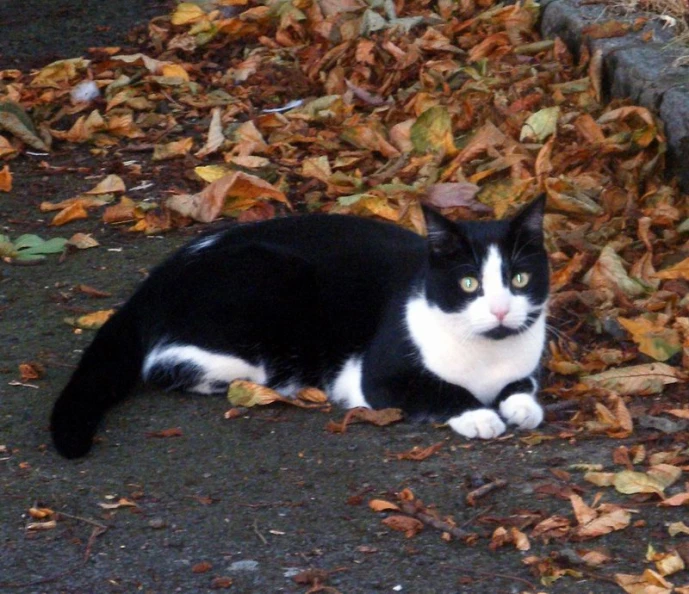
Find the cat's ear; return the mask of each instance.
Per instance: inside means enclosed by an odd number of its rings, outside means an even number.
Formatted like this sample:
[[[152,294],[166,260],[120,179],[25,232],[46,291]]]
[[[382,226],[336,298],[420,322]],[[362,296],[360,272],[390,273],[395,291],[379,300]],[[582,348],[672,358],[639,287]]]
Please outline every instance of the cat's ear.
[[[457,251],[460,247],[460,240],[459,231],[456,225],[451,221],[436,211],[426,205],[422,205],[422,207],[427,229],[427,239],[429,247],[432,253],[443,256],[449,255]]]
[[[543,233],[543,224],[546,201],[546,194],[541,194],[535,199],[520,210],[511,222],[511,227],[516,231],[526,232],[532,236],[542,237]]]

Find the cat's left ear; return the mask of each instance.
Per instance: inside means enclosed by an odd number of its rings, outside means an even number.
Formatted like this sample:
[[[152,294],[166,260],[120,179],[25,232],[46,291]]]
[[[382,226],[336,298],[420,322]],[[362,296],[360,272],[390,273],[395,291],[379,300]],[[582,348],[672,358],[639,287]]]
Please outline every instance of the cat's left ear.
[[[431,252],[437,255],[444,256],[449,255],[457,251],[460,247],[460,240],[459,231],[456,225],[451,221],[436,211],[426,205],[422,205],[422,207],[427,229],[427,239]]]
[[[525,231],[534,236],[542,237],[543,233],[543,224],[546,201],[546,194],[541,194],[535,199],[520,210],[511,222],[512,229]]]

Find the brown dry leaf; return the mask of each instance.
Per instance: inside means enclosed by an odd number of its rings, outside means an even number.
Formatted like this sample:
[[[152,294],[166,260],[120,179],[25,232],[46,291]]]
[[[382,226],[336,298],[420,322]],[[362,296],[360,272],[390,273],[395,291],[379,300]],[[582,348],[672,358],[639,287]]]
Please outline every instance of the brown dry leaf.
[[[588,481],[600,487],[604,487],[613,486],[615,478],[615,473],[609,472],[588,472],[584,474],[583,478]]]
[[[23,363],[19,365],[19,370],[21,381],[26,382],[31,380],[40,379],[44,375],[45,371],[42,365],[38,363]]]
[[[531,533],[531,538],[540,538],[546,543],[553,539],[557,539],[569,534],[571,527],[571,521],[567,518],[563,516],[552,516],[536,524]]]
[[[178,437],[183,436],[183,430],[179,427],[175,427],[162,430],[147,433],[145,437],[152,438],[163,438]]]
[[[26,527],[26,531],[44,531],[53,529],[57,527],[57,522],[54,520],[48,520],[50,521],[35,522],[29,523]]]
[[[386,525],[389,528],[396,531],[404,532],[406,538],[411,538],[423,530],[424,526],[420,520],[405,515],[395,514],[382,520],[382,523]]]
[[[222,108],[217,107],[212,110],[211,122],[210,122],[207,140],[204,146],[196,153],[196,157],[203,158],[217,151],[225,141],[225,137],[223,133],[221,117],[222,115]]]
[[[325,404],[328,402],[328,398],[327,394],[323,391],[317,388],[313,387],[307,387],[297,391],[296,398],[303,401],[311,403],[320,404]]]
[[[490,208],[479,202],[476,198],[479,188],[477,185],[466,182],[459,182],[457,183],[442,183],[434,184],[428,187],[426,196],[423,202],[437,208],[449,208],[463,206],[480,213],[490,212]]]
[[[629,594],[670,594],[674,591],[672,584],[666,580],[658,573],[650,569],[646,569],[641,575],[624,574],[620,573],[614,574],[615,581]]]
[[[197,563],[192,566],[192,572],[196,574],[206,573],[211,570],[213,566],[210,562],[206,561],[201,562]]]
[[[5,165],[0,172],[0,191],[5,192],[11,192],[12,188],[13,177],[9,167],[9,165]]]
[[[582,378],[583,383],[594,387],[599,386],[623,395],[648,395],[662,392],[665,385],[676,383],[685,380],[684,374],[676,368],[663,363],[656,362],[647,364],[616,368],[593,375],[586,376]]]
[[[115,313],[115,309],[109,309],[107,310],[100,310],[74,318],[66,318],[65,321],[69,324],[77,328],[92,330],[96,330],[103,326],[111,316]]]
[[[614,486],[617,491],[624,494],[645,493],[655,493],[662,496],[664,487],[662,483],[654,478],[645,473],[625,470],[615,474],[614,482]]]
[[[115,174],[110,174],[98,183],[95,187],[83,193],[87,195],[96,195],[116,193],[126,191],[126,187],[121,177]]]
[[[595,23],[584,28],[582,34],[594,39],[598,39],[624,36],[630,31],[630,24],[617,20],[610,20],[602,23]]]
[[[157,161],[167,160],[184,156],[189,153],[193,146],[193,140],[190,136],[189,137],[163,144],[156,144],[153,151],[152,160]]]
[[[668,525],[668,533],[673,537],[679,534],[684,534],[689,535],[689,528],[682,520],[677,522],[673,522]]]
[[[126,498],[121,498],[117,501],[112,503],[99,503],[98,506],[105,510],[114,510],[122,508],[131,507],[137,507],[136,503]]]
[[[369,507],[372,511],[376,512],[393,511],[400,511],[400,507],[391,502],[385,500],[379,499],[374,499],[369,501]]]
[[[626,528],[629,524],[631,520],[631,515],[629,511],[619,506],[611,504],[601,504],[595,509],[588,506],[579,495],[573,494],[570,497],[570,501],[573,507],[575,515],[579,524],[574,531],[575,537],[582,540],[598,537],[608,533]]]
[[[615,251],[611,245],[606,245],[601,252],[599,257],[595,264],[584,277],[584,281],[592,288],[606,288],[620,291],[629,297],[638,297],[648,290],[638,281],[629,277],[622,259]]]
[[[98,241],[89,234],[82,233],[78,232],[73,235],[66,244],[74,247],[78,249],[89,249],[100,245]]]
[[[357,407],[349,410],[341,422],[330,421],[326,426],[326,430],[333,433],[344,433],[349,424],[364,422],[379,426],[384,426],[401,421],[403,417],[402,409],[390,408],[375,410],[361,407]]]
[[[425,448],[417,446],[412,447],[411,449],[405,452],[391,454],[393,455],[391,456],[398,460],[423,461],[438,452],[443,447],[444,443],[442,441]]]
[[[74,290],[78,292],[86,295],[93,298],[106,298],[112,296],[112,294],[108,292],[100,290],[88,285],[80,284],[75,286]]]
[[[190,218],[202,222],[211,222],[223,214],[228,214],[237,209],[243,210],[253,205],[258,201],[266,198],[276,200],[290,206],[285,194],[266,181],[256,176],[242,172],[236,171],[213,182],[198,194],[188,195],[178,195],[170,197],[166,204],[168,208]]]
[[[75,78],[80,70],[87,68],[91,61],[80,58],[72,58],[53,62],[42,68],[33,79],[29,85],[33,87],[54,88],[60,88],[61,84]]]
[[[133,221],[137,219],[136,210],[136,203],[131,199],[125,196],[122,196],[119,203],[113,206],[109,206],[104,210],[102,219],[105,223],[112,224],[124,223]]]

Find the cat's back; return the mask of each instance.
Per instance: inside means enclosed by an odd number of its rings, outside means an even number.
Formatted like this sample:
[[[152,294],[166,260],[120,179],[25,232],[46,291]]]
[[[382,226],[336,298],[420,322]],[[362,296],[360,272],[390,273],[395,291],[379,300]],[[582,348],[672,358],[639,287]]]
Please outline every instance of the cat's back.
[[[259,244],[292,251],[314,260],[321,255],[331,257],[338,254],[352,255],[363,251],[373,256],[377,254],[424,252],[425,244],[422,238],[414,233],[394,224],[351,215],[308,214],[284,217],[261,222],[241,224],[221,232],[208,235],[189,245],[190,250],[210,248],[221,250],[249,244]]]

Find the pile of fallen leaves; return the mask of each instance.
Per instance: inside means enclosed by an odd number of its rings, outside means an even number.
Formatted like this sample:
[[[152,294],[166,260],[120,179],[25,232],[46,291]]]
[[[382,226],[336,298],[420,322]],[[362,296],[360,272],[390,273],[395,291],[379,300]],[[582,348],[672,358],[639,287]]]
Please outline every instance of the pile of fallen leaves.
[[[533,2],[500,7],[487,0],[272,0],[219,0],[202,4],[180,3],[171,15],[153,19],[138,52],[125,52],[119,47],[95,48],[87,56],[53,62],[36,72],[0,71],[0,158],[6,162],[0,173],[0,191],[12,191],[12,160],[27,152],[44,155],[43,169],[56,171],[49,159],[68,145],[84,144],[94,158],[118,157],[118,171],[105,171],[102,182],[67,201],[42,203],[41,211],[54,212],[53,227],[91,216],[147,234],[223,217],[257,221],[292,212],[339,212],[390,220],[423,233],[422,200],[452,217],[468,219],[504,216],[542,191],[548,195],[546,227],[553,274],[547,391],[573,403],[574,418],[555,425],[558,438],[570,439],[584,433],[628,438],[639,424],[653,432],[648,442],[667,434],[680,452],[688,443],[685,366],[689,363],[689,227],[687,199],[664,176],[665,143],[661,124],[644,108],[602,98],[600,56],[582,53],[576,62],[561,40],[540,40],[534,28],[540,8]],[[589,506],[572,496],[574,517],[551,529],[581,539],[596,522],[615,528],[630,520],[627,508],[594,502]],[[2,237],[8,258],[43,254],[39,240],[27,247]],[[521,527],[496,537],[496,547],[508,542],[524,544]],[[527,438],[532,445],[554,437],[549,427]],[[652,492],[662,496],[653,465],[646,474]],[[545,576],[557,564],[549,559],[532,561]],[[590,34],[606,36],[606,22]],[[617,477],[597,478],[619,488]],[[144,201],[126,195],[146,191]],[[143,166],[132,154],[149,156]]]

